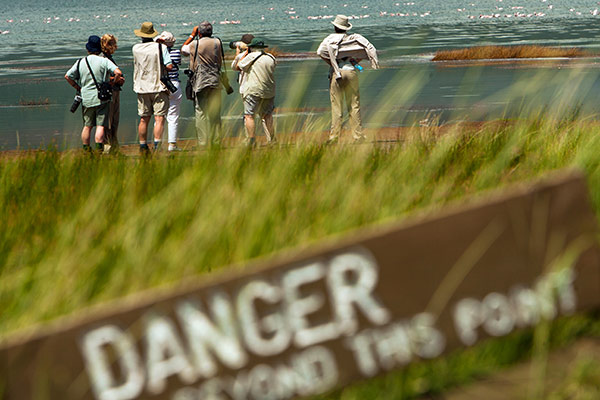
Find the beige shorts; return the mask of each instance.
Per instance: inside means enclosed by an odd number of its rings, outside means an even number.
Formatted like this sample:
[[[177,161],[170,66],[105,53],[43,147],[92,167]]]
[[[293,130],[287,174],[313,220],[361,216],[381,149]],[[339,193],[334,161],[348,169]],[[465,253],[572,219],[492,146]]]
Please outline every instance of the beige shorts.
[[[168,92],[160,92],[158,93],[138,94],[138,114],[140,117],[153,116],[151,115],[159,116],[163,116],[167,115],[168,110],[169,106],[169,96]]]

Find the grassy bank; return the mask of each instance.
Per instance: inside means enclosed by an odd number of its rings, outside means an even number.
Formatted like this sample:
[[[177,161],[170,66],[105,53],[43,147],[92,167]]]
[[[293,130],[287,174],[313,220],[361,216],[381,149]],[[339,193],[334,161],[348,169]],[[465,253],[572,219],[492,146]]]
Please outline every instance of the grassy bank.
[[[553,58],[562,57],[571,58],[589,56],[589,54],[577,48],[560,48],[544,46],[528,45],[524,46],[480,46],[462,49],[437,51],[432,61],[480,60],[485,59],[508,59],[531,58]]]
[[[244,149],[214,150],[189,156],[142,159],[127,157],[90,157],[82,154],[47,151],[0,158],[0,311],[0,337],[16,330],[143,289],[170,284],[240,262],[366,226],[398,218],[424,208],[436,209],[451,201],[515,182],[531,179],[561,167],[579,167],[586,171],[596,212],[600,209],[600,126],[568,117],[559,121],[543,114],[536,118],[506,124],[492,123],[466,130],[459,125],[442,133],[435,127],[406,131],[400,143],[326,146],[308,141],[285,147],[251,150]],[[337,399],[396,398],[437,391],[530,355],[534,336],[524,333],[433,362],[415,366],[401,373],[328,396]],[[561,321],[550,328],[544,346],[567,343],[580,335],[600,332],[594,318],[580,317]]]

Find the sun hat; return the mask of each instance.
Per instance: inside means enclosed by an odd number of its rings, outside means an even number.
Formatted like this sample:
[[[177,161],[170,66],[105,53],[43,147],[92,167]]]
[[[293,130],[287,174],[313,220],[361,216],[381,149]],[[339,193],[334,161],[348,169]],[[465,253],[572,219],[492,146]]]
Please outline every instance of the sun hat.
[[[243,35],[242,36],[240,40],[240,41],[248,45],[249,44],[251,43],[252,39],[254,39],[254,35],[248,33]]]
[[[171,46],[175,43],[176,39],[172,33],[167,31],[164,31],[153,40],[157,41],[162,40],[167,46]]]
[[[248,47],[255,48],[265,48],[269,46],[267,45],[265,45],[264,40],[259,38],[256,38],[256,37],[252,39],[248,45]]]
[[[99,53],[102,51],[101,46],[101,38],[95,35],[91,35],[93,36],[89,36],[88,41],[86,45],[86,49],[91,53]]]
[[[335,20],[331,22],[334,26],[342,30],[346,31],[351,29],[353,25],[348,22],[348,17],[344,15],[336,15]]]
[[[141,29],[136,29],[134,30],[134,34],[139,37],[146,38],[153,38],[158,35],[158,33],[154,28],[152,22],[145,22],[141,24]]]

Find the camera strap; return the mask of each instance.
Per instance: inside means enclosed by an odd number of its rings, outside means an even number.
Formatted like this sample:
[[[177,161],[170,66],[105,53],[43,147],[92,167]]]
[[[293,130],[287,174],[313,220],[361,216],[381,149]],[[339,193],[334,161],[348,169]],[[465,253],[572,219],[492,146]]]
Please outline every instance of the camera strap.
[[[195,52],[193,60],[194,60],[194,73],[197,68],[197,58],[199,43],[199,39],[197,36],[196,41]]]
[[[81,81],[80,80],[81,78],[80,67],[81,59],[79,59],[77,63],[77,80]]]
[[[225,72],[227,72],[226,64],[225,61],[225,57],[222,42],[220,38],[216,37],[215,37],[219,42],[219,46],[221,51],[222,61],[222,66]]]
[[[168,74],[165,74],[165,69],[164,60],[162,52],[162,44],[160,43],[158,43],[159,60],[160,66],[160,76],[163,77],[168,76]]]
[[[88,60],[88,57],[85,57],[85,60],[89,71],[93,79],[95,85],[98,91],[99,93],[100,91],[100,86],[97,81],[93,73]]]

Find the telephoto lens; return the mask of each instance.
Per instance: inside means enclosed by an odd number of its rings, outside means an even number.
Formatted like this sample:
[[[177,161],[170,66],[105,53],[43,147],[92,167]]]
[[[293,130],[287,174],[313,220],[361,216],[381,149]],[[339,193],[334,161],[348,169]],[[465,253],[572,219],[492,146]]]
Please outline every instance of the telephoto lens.
[[[238,43],[241,43],[238,41],[233,41],[229,42],[229,45],[230,49],[236,49],[234,48],[238,47]]]
[[[82,98],[80,95],[76,95],[74,98],[72,105],[70,109],[70,112],[74,113],[82,102]]]

